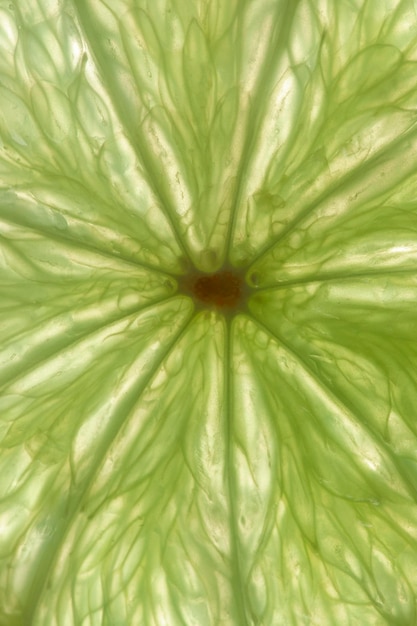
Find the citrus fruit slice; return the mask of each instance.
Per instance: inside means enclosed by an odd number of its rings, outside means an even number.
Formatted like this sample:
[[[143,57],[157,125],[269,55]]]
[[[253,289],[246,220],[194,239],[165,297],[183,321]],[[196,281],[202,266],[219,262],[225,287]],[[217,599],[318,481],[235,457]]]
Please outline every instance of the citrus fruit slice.
[[[416,625],[417,553],[417,352],[416,347],[417,261],[417,14],[413,0],[211,0],[17,0],[0,5],[0,626],[332,626]]]

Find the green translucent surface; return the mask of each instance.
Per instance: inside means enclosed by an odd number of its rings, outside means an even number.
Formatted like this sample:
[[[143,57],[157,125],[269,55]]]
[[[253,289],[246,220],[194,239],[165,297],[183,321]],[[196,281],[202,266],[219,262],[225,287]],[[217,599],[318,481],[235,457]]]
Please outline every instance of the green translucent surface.
[[[0,0],[0,626],[414,626],[417,622],[417,58],[417,4],[409,0]],[[177,280],[190,267],[213,273],[224,264],[244,269],[252,294],[245,310],[227,318],[213,311],[195,312],[192,300],[177,291]]]

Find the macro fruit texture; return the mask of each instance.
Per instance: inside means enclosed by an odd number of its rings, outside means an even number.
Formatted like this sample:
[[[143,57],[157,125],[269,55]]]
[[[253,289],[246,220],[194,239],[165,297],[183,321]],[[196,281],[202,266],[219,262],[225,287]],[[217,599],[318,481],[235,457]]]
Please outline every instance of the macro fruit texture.
[[[0,626],[394,626],[417,624],[417,348],[417,4],[409,0],[0,0]]]

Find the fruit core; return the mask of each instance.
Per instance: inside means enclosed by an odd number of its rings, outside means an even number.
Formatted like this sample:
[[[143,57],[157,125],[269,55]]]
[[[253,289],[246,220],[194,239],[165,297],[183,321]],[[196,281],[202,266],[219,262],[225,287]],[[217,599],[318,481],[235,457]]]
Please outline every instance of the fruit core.
[[[196,304],[200,304],[200,306],[230,311],[239,307],[243,302],[245,291],[245,286],[243,278],[238,272],[229,270],[225,270],[212,274],[197,273],[189,275],[181,280],[181,290],[192,297]]]

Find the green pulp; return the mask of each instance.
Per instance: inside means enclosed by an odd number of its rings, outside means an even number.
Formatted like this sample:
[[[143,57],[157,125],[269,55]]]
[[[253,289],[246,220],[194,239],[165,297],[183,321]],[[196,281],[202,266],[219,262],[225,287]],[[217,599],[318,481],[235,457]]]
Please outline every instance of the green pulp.
[[[0,626],[416,626],[417,612],[417,3],[405,0],[0,0]],[[198,305],[178,287],[191,272],[213,274],[225,267],[235,269],[245,282],[245,302],[228,314]]]

